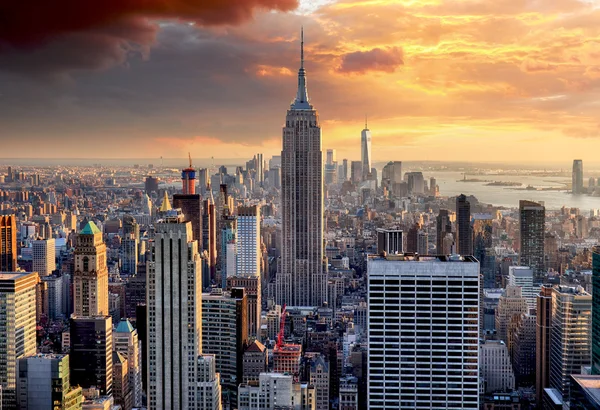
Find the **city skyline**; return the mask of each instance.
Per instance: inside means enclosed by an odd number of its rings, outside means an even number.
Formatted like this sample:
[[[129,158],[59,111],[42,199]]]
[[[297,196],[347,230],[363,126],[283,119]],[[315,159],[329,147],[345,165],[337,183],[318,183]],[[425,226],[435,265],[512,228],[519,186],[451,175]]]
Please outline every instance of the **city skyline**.
[[[119,155],[146,157],[183,157],[189,150],[193,155],[246,157],[248,152],[277,153],[279,146],[282,106],[289,101],[298,28],[303,24],[307,35],[307,49],[314,57],[307,67],[313,74],[313,97],[323,117],[324,147],[337,147],[339,157],[360,157],[360,129],[366,112],[373,134],[373,160],[402,156],[403,160],[445,159],[468,160],[470,152],[459,147],[477,144],[481,160],[558,161],[567,150],[580,150],[586,163],[600,146],[598,122],[593,110],[600,82],[599,59],[587,37],[593,38],[600,30],[590,17],[598,13],[593,3],[563,0],[549,4],[527,4],[509,0],[496,5],[476,0],[467,11],[463,4],[447,2],[307,2],[256,0],[224,6],[213,14],[198,6],[191,12],[180,12],[178,2],[168,12],[158,9],[127,10],[134,16],[117,24],[101,12],[102,22],[84,20],[81,27],[73,27],[59,18],[55,27],[42,26],[30,34],[31,25],[20,7],[9,10],[9,19],[16,24],[0,31],[0,38],[11,47],[0,48],[0,80],[6,80],[0,96],[1,140],[15,157],[105,157],[115,155],[114,146],[120,146]],[[508,24],[511,29],[498,34],[495,24]],[[36,142],[24,151],[22,140]],[[533,149],[540,153],[533,160],[527,154]],[[77,42],[84,47],[67,47]],[[96,47],[85,47],[94,40]]]

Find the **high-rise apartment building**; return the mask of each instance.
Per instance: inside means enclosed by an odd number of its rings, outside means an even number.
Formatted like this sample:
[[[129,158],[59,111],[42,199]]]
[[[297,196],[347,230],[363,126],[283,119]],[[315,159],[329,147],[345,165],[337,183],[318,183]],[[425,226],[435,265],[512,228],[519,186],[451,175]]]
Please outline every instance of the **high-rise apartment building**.
[[[151,250],[151,257],[147,264],[148,353],[148,404],[150,410],[189,409],[197,409],[198,403],[196,394],[197,382],[197,360],[202,351],[202,312],[201,263],[197,243],[193,238],[191,223],[185,221],[179,210],[172,210],[160,221],[155,225],[156,232]]]
[[[583,194],[583,161],[579,159],[575,159],[577,160],[573,160],[572,177],[572,194]]]
[[[361,153],[362,175],[362,180],[364,181],[368,180],[371,172],[372,164],[371,136],[371,132],[368,127],[365,120],[365,128],[361,132]]]
[[[113,353],[112,316],[82,317],[72,316],[70,322],[70,361],[69,359],[71,381],[73,385],[78,385],[85,389],[93,387],[99,389],[101,395],[110,395],[113,387],[113,364],[112,359]]]
[[[83,399],[81,387],[72,387],[70,380],[69,356],[58,354],[39,354],[18,359],[18,385],[17,392],[18,408],[24,410],[81,410]]]
[[[377,231],[377,250],[378,254],[385,252],[388,254],[396,254],[403,253],[404,249],[403,244],[403,230],[396,230],[379,228]]]
[[[522,295],[526,300],[529,309],[536,309],[536,297],[539,292],[539,286],[534,287],[533,271],[531,268],[524,266],[509,266],[508,285],[511,286],[520,287]]]
[[[0,272],[13,272],[17,270],[17,251],[16,228],[16,215],[0,215]]]
[[[243,288],[234,288],[229,292],[224,292],[220,289],[214,289],[212,293],[202,295],[202,349],[204,354],[215,354],[217,371],[220,375],[222,388],[227,391],[234,403],[237,392],[237,386],[243,379],[243,369],[242,360],[245,345],[248,341],[247,310],[247,298]]]
[[[461,194],[456,198],[457,232],[457,253],[463,255],[473,255],[473,237],[471,225],[471,208],[470,203],[465,195]]]
[[[534,279],[536,283],[541,283],[545,272],[544,255],[545,207],[535,202],[523,200],[519,202],[520,228],[520,266],[530,266],[534,271]]]
[[[17,362],[20,358],[36,354],[36,286],[39,281],[38,273],[27,273],[23,272],[13,273],[0,273],[0,333],[0,386],[2,394],[1,399],[2,408],[10,409],[15,407],[17,403],[16,391],[17,387]]]
[[[108,272],[106,254],[106,246],[104,242],[102,233],[93,222],[89,221],[79,233],[76,241],[73,283],[74,301],[74,314],[79,317],[85,317],[104,316],[109,314],[108,297]]]
[[[55,239],[39,239],[32,242],[32,268],[33,272],[37,272],[40,276],[49,276],[56,268]]]
[[[368,283],[368,401],[369,409],[478,409],[479,403],[479,265],[472,256],[463,257],[391,255],[386,257],[370,256],[367,261]]]
[[[600,374],[600,246],[596,246],[593,250],[592,259],[592,289],[593,303],[592,316],[592,374],[596,375]]]
[[[552,296],[552,327],[550,333],[550,387],[559,391],[565,400],[569,397],[570,387],[570,374],[580,374],[582,366],[589,366],[591,359],[592,302],[592,296],[580,287],[554,286]]]
[[[553,291],[551,287],[542,286],[536,300],[537,301],[536,312],[536,402],[541,403],[544,389],[550,387],[550,338],[552,326],[552,297]]]
[[[302,34],[301,53],[301,63],[298,75],[298,88],[296,97],[288,110],[283,135],[282,164],[282,192],[281,197],[282,219],[282,250],[281,269],[276,276],[276,300],[278,304],[293,306],[321,306],[327,299],[327,272],[324,258],[323,225],[324,212],[323,199],[323,167],[321,131],[317,112],[309,101],[306,85],[306,76],[304,67],[303,38]]]

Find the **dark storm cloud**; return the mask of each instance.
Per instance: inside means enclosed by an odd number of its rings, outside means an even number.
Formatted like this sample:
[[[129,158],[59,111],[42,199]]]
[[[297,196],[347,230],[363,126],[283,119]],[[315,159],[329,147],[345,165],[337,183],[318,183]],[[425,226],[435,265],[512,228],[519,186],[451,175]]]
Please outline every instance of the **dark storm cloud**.
[[[394,72],[398,66],[404,65],[402,48],[397,47],[389,48],[375,48],[368,51],[359,51],[350,53],[343,56],[341,64],[338,68],[338,72],[345,73],[364,73],[368,71]]]
[[[200,26],[235,25],[251,18],[255,9],[287,11],[297,7],[297,0],[237,0],[233,1],[213,0],[112,0],[95,1],[63,0],[52,1],[41,0],[26,1],[0,1],[0,69],[22,73],[34,73],[38,74],[67,72],[77,70],[101,69],[124,63],[130,54],[145,54],[154,40],[159,28],[157,20],[176,20],[192,22]]]

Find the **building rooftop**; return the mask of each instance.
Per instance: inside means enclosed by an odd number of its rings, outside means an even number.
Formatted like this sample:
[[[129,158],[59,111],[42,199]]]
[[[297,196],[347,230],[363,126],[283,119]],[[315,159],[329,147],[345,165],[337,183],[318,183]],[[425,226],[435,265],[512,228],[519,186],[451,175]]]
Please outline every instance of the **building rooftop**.
[[[84,228],[80,231],[80,234],[91,235],[97,234],[101,233],[101,232],[94,222],[90,221],[88,221]]]
[[[4,272],[0,273],[0,281],[18,280],[19,279],[26,277],[35,273],[36,272]]]
[[[451,255],[423,255],[411,253],[397,254],[391,254],[389,255],[385,254],[374,255],[370,255],[367,257],[371,260],[399,261],[422,262],[464,262],[479,263],[473,256],[463,256],[455,254]]]
[[[118,324],[115,330],[115,332],[122,333],[130,333],[134,331],[134,329],[129,320],[125,319],[126,320],[121,320]]]
[[[581,386],[582,389],[586,395],[589,399],[594,401],[594,405],[595,404],[600,406],[600,375],[570,375],[576,383]]]

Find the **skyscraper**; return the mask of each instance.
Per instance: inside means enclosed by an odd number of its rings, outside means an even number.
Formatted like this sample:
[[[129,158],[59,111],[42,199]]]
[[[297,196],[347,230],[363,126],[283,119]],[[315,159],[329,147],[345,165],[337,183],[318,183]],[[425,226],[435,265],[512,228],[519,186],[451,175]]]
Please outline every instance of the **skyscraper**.
[[[583,194],[583,163],[581,159],[577,159],[573,160],[572,177],[572,194]]]
[[[592,294],[593,298],[592,321],[592,374],[596,375],[600,374],[600,246],[596,246],[593,251],[592,258]]]
[[[448,408],[479,409],[479,265],[472,256],[461,257],[457,256],[420,257],[406,255],[370,256],[367,262],[368,292],[368,393],[369,409],[443,409]]]
[[[216,212],[214,200],[210,186],[210,184],[207,188],[209,197],[204,201],[202,217],[202,242],[201,240],[202,249],[208,253],[208,264],[210,272],[210,278],[212,282],[216,279],[216,269],[217,247],[217,237],[216,233],[217,229],[216,222]],[[209,284],[203,284],[203,286],[210,286],[210,282]]]
[[[397,230],[378,228],[377,231],[377,250],[378,254],[385,252],[388,254],[394,254],[403,253],[403,230]]]
[[[356,184],[361,182],[362,180],[363,171],[362,162],[360,161],[352,161],[351,163],[350,176],[350,181]]]
[[[70,373],[72,385],[79,385],[84,388],[94,387],[99,389],[101,395],[110,395],[113,387],[113,365],[112,361],[113,349],[112,316],[80,317],[72,316],[70,320]]]
[[[440,209],[438,216],[436,218],[436,252],[440,255],[445,253],[443,244],[445,236],[448,234],[452,235],[452,223],[450,217],[449,211],[445,209]]]
[[[242,382],[243,360],[244,347],[248,340],[247,311],[247,298],[243,288],[235,288],[230,292],[224,292],[220,289],[214,289],[211,294],[204,294],[202,298],[202,349],[204,354],[215,354],[217,371],[221,376],[222,388],[231,396],[235,408],[235,397],[237,393],[237,385]]]
[[[237,251],[238,250],[236,276],[260,276],[261,255],[260,246],[261,241],[260,234],[260,207],[255,205],[247,207],[239,207],[237,213],[237,224],[238,242]]]
[[[198,358],[198,380],[197,384],[198,388],[198,409],[207,410],[222,410],[221,396],[220,374],[216,372],[216,359],[214,355],[200,355]]]
[[[233,215],[223,215],[221,222],[222,229],[220,237],[221,237],[221,246],[220,250],[221,258],[221,278],[222,284],[221,286],[224,290],[226,287],[227,277],[235,276],[237,265],[237,218]]]
[[[202,199],[200,195],[195,193],[193,194],[177,194],[173,195],[173,204],[174,208],[180,208],[184,214],[185,220],[190,221],[192,226],[193,240],[198,241],[198,248],[202,249],[203,244],[202,225]]]
[[[156,232],[148,266],[148,290],[147,294],[148,316],[148,400],[149,410],[197,409],[196,391],[197,385],[197,360],[202,351],[202,335],[201,264],[197,243],[193,238],[191,223],[184,221],[184,217],[177,209],[168,212],[164,219],[156,224]]]
[[[39,239],[32,242],[33,266],[33,271],[36,272],[41,276],[49,276],[56,268],[55,243],[55,239]]]
[[[480,262],[480,269],[483,276],[483,288],[494,288],[496,279],[495,264],[495,255],[493,247],[493,236],[492,215],[488,214],[474,214],[472,222],[473,242],[473,250],[475,258]]]
[[[519,204],[520,224],[520,266],[530,266],[534,271],[534,279],[536,283],[542,283],[545,270],[544,257],[545,207],[535,202],[525,200],[521,200]]]
[[[121,273],[125,275],[135,276],[137,274],[137,270],[139,250],[139,236],[140,238],[139,226],[135,218],[130,215],[125,215],[123,218],[123,236],[121,240],[120,254],[121,258]]]
[[[508,286],[516,286],[521,288],[522,295],[526,300],[529,309],[536,309],[536,297],[539,292],[539,286],[534,288],[533,279],[533,272],[531,268],[522,266],[509,266]]]
[[[182,193],[185,195],[191,195],[195,194],[196,172],[192,165],[191,155],[189,157],[189,167],[182,170]]]
[[[304,67],[303,38],[302,33],[301,52],[301,63],[298,75],[298,87],[297,94],[287,113],[286,124],[283,130],[281,208],[282,206],[282,256],[281,271],[277,274],[276,299],[278,304],[294,306],[321,306],[327,299],[327,273],[324,267],[323,234],[323,159],[321,141],[321,130],[317,112],[309,101],[306,84],[306,76]]]
[[[581,374],[581,366],[589,366],[591,358],[592,297],[580,287],[554,286],[552,297],[552,328],[550,334],[550,387],[559,391],[564,399],[567,400],[570,392],[570,374]]]
[[[135,407],[142,407],[142,388],[141,347],[138,338],[138,332],[127,319],[120,321],[113,333],[113,340],[114,350],[124,356],[127,360],[129,370],[128,372],[130,381],[129,384],[132,395],[132,402]]]
[[[471,210],[470,203],[465,195],[461,194],[456,199],[457,225],[457,246],[458,244],[457,252],[462,255],[473,255],[473,239],[471,225]]]
[[[371,143],[371,133],[368,127],[367,122],[365,118],[365,128],[361,132],[361,152],[362,174],[362,181],[368,180],[370,175],[372,166]]]
[[[385,188],[391,193],[394,183],[398,183],[402,182],[402,161],[389,161],[384,167],[382,171],[382,188]]]
[[[79,317],[83,317],[104,316],[109,314],[108,301],[108,270],[106,262],[106,246],[104,242],[102,233],[93,222],[89,221],[77,236],[77,240],[75,250],[75,268],[73,281],[74,291],[74,314]]]
[[[543,391],[550,386],[550,339],[552,324],[552,297],[553,291],[551,287],[542,286],[537,297],[536,322],[536,402],[541,403]]]
[[[17,270],[17,252],[16,229],[16,217],[13,215],[2,215],[0,218],[0,272],[13,272]]]
[[[53,409],[70,410],[81,409],[83,399],[81,387],[72,387],[70,380],[69,355],[56,354],[39,354],[18,359],[18,408],[24,410],[49,410]]]
[[[0,386],[2,394],[1,400],[2,408],[15,408],[16,404],[17,372],[17,360],[23,357],[36,354],[36,286],[39,281],[38,273],[17,272],[19,273],[0,273],[0,332],[0,344],[1,348],[0,361]]]

